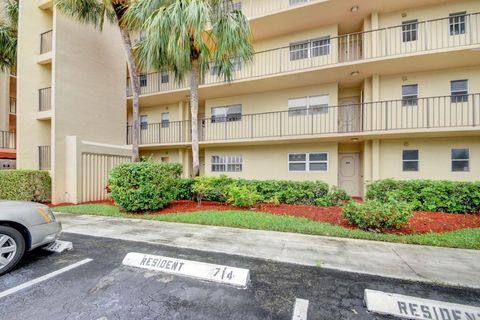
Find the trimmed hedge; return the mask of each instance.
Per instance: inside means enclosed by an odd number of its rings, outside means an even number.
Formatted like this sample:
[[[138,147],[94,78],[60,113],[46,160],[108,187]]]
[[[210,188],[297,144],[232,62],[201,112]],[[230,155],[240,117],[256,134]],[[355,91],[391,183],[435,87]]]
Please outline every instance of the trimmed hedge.
[[[216,177],[206,177],[204,176],[195,178],[192,187],[193,193],[197,195],[200,200],[227,202],[235,204],[243,203],[248,206],[262,201],[275,203],[298,204],[315,205],[324,206],[337,205],[344,201],[350,199],[346,192],[321,181],[293,181],[271,180],[262,181],[256,180],[233,179],[223,175]],[[251,193],[253,197],[248,197],[247,193]],[[243,200],[237,201],[234,199],[243,198]]]
[[[410,180],[406,181],[389,179],[374,182],[369,185],[366,196],[368,200],[377,200],[381,202],[385,202],[390,198],[406,202],[412,205],[413,210],[426,211],[432,211],[454,213],[480,213],[480,181],[474,182],[441,181],[425,180]]]
[[[119,206],[124,209],[131,212],[150,211],[157,210],[166,206],[178,196],[178,183],[183,167],[179,164],[163,163],[141,162],[139,163],[132,163],[122,164],[112,169],[109,179],[109,187],[111,191],[110,195]]]
[[[49,202],[51,199],[51,178],[48,172],[37,170],[0,170],[0,199],[9,200],[44,202]]]

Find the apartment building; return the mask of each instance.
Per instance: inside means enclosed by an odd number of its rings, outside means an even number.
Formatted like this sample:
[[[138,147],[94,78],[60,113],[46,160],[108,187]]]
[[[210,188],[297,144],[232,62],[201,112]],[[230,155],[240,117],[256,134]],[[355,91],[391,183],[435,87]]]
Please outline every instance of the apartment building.
[[[125,80],[126,74],[125,61],[119,33],[114,27],[106,25],[102,33],[89,26],[80,24],[61,14],[54,8],[52,0],[37,0],[35,1],[20,1],[18,52],[17,137],[17,167],[23,169],[34,169],[49,170],[52,177],[52,199],[53,203],[66,202],[78,202],[98,194],[104,195],[104,182],[110,168],[117,163],[129,161],[131,152],[125,144],[126,102],[125,93]]]
[[[4,72],[0,72],[0,170],[13,169],[16,167],[16,92],[16,76],[13,72],[8,71]]]
[[[245,0],[234,2],[250,18],[255,54],[252,64],[237,63],[233,81],[228,84],[215,75],[215,68],[202,76],[200,90],[200,129],[201,175],[225,175],[251,179],[321,180],[342,187],[354,196],[362,196],[368,183],[383,178],[477,180],[480,175],[480,2],[476,0],[413,0],[391,1],[354,0]],[[106,176],[113,165],[127,161],[131,146],[131,97],[120,39],[114,28],[106,27],[102,33],[67,19],[53,9],[51,0],[21,2],[18,80],[18,167],[50,170],[53,180],[53,202],[77,202],[103,199]],[[180,162],[184,167],[184,176],[191,176],[191,134],[188,81],[177,83],[170,72],[149,72],[140,75],[141,155],[156,161]]]
[[[15,70],[9,70],[1,71],[0,69],[0,170],[9,169],[14,169],[16,164],[15,160],[16,158],[16,74]],[[4,0],[0,0],[0,19],[6,19],[3,15]]]
[[[349,0],[325,1],[305,0],[243,0],[235,3],[250,19],[254,40],[255,55],[253,63],[246,65],[237,64],[234,80],[227,84],[213,73],[203,75],[200,91],[200,118],[201,175],[224,175],[252,179],[320,180],[342,187],[353,196],[363,196],[367,183],[384,178],[422,179],[479,180],[480,171],[480,1],[415,0],[393,1]],[[183,163],[188,177],[191,167],[188,83],[175,84],[173,75],[165,71],[141,74],[141,155],[157,160]],[[131,102],[129,98],[129,123],[131,123]]]

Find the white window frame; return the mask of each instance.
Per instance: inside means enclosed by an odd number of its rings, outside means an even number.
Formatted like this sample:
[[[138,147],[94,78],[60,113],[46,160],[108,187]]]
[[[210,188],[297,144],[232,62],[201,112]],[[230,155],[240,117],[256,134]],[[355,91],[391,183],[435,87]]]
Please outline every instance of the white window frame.
[[[140,73],[139,78],[139,83],[141,88],[148,86],[148,74],[146,73]]]
[[[160,74],[160,83],[162,84],[169,83],[170,81],[170,76],[169,72],[165,71],[161,71]]]
[[[320,152],[291,152],[287,154],[287,166],[288,172],[297,173],[303,173],[307,172],[316,173],[328,173],[329,169],[329,163],[330,157],[328,152],[318,151]],[[324,154],[328,157],[327,158],[326,160],[318,161],[310,161],[310,154]],[[312,163],[325,163],[326,165],[326,170],[310,170],[310,164]],[[290,165],[291,163],[295,164],[296,163],[305,163],[305,171],[293,170],[290,169]],[[305,155],[305,161],[290,161],[290,155]]]
[[[464,11],[462,12],[458,12],[449,14],[449,35],[452,36],[456,36],[463,35],[467,33],[467,13],[468,12]],[[451,32],[455,30],[455,25],[458,25],[458,31],[459,29],[459,33]],[[461,27],[461,26],[463,23],[463,31]],[[454,20],[458,18],[458,21]],[[460,19],[464,19],[461,22]]]
[[[233,104],[235,105],[231,105],[212,107],[211,110],[211,123],[218,123],[237,122],[242,121],[243,115],[243,108],[242,104]],[[229,120],[228,116],[229,116],[228,110],[231,108],[235,108],[233,107],[240,107],[240,117],[238,118],[236,117]],[[224,109],[223,116],[216,115],[214,114],[214,110],[222,110],[220,109]],[[230,114],[234,116],[235,113]]]
[[[402,42],[405,43],[414,42],[418,40],[418,19],[413,19],[415,20],[411,20],[402,22]]]
[[[329,98],[330,98],[328,94],[320,95],[302,97],[288,98],[288,116],[291,117],[302,116],[313,115],[328,114],[329,112],[330,101]],[[322,99],[326,97],[327,103],[325,104],[320,104],[320,107],[318,109],[314,109],[311,104],[312,98],[318,98],[318,97]],[[306,99],[306,104],[305,108],[301,109],[300,108],[294,109],[297,107],[292,107],[289,103],[294,100],[299,100],[302,99]],[[300,113],[302,112],[297,113],[294,111],[305,111],[305,113]]]
[[[453,103],[457,103],[468,102],[469,96],[469,80],[467,79],[460,79],[458,80],[451,80],[450,83],[450,88],[451,102]],[[459,82],[461,81],[465,81],[466,83],[466,90],[452,90],[452,84],[455,82]],[[466,100],[464,100],[458,99],[461,97]],[[465,98],[462,97],[467,97]]]
[[[148,128],[148,115],[140,115],[139,119],[140,123],[140,126],[141,130],[147,130]],[[142,121],[142,117],[144,119],[146,119],[146,121]]]
[[[332,52],[332,45],[331,36],[330,35],[307,40],[295,42],[289,44],[289,61],[295,61],[312,58],[326,56],[330,55]],[[313,54],[314,50],[321,47],[326,49],[328,53],[315,55]],[[325,41],[328,40],[328,46],[325,45],[317,47],[319,46],[314,47],[312,42],[319,41]],[[306,57],[302,56],[292,59],[292,55],[302,51],[306,51]],[[306,48],[292,50],[294,46],[298,46],[300,45],[306,45]]]
[[[451,151],[451,164],[450,168],[451,172],[470,172],[471,168],[470,154],[470,148],[452,148]],[[462,162],[466,161],[469,169],[460,171],[456,170],[453,170],[453,163],[457,161],[462,161]],[[468,157],[466,158],[453,158],[453,154],[454,150],[466,150],[467,152]]]
[[[166,128],[170,127],[170,117],[169,112],[162,112],[161,115],[161,128]]]
[[[402,106],[405,107],[416,106],[418,105],[419,93],[419,88],[418,84],[404,84],[406,85],[402,85],[401,90],[402,102]],[[408,87],[409,86],[416,86],[416,90],[417,92],[415,96],[413,95],[404,95],[403,90],[404,87]]]
[[[234,73],[242,70],[242,62],[238,57],[229,58],[232,65],[232,73]],[[212,62],[210,66],[209,67],[211,76],[219,76],[219,65],[215,63]]]
[[[402,172],[419,172],[420,170],[420,154],[419,149],[403,149],[402,152]],[[417,151],[417,159],[415,160],[408,159],[404,159],[404,152],[407,151]],[[404,165],[405,162],[416,162],[417,164],[417,170],[405,170]]]
[[[218,173],[216,172],[222,173],[226,172],[233,173],[243,172],[243,156],[241,155],[212,155],[211,158],[211,170],[212,174],[213,172]],[[240,166],[240,170],[229,170],[229,166]],[[223,166],[225,170],[214,170],[214,166]],[[213,162],[216,156],[219,160],[222,159],[222,161],[217,162]]]

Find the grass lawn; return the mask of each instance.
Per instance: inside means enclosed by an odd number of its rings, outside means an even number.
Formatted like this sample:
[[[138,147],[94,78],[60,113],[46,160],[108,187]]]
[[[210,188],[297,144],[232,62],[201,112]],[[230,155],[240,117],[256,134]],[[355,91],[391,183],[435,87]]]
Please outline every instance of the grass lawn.
[[[79,214],[108,216],[140,219],[208,225],[253,229],[290,232],[314,235],[332,236],[350,238],[393,242],[468,249],[480,249],[480,228],[470,229],[464,229],[452,232],[409,235],[379,234],[356,229],[350,229],[321,222],[313,221],[306,218],[298,217],[277,215],[252,211],[202,211],[187,213],[163,214],[128,214],[120,211],[117,207],[101,204],[85,204],[73,206],[64,206],[52,208],[56,212],[61,212]]]

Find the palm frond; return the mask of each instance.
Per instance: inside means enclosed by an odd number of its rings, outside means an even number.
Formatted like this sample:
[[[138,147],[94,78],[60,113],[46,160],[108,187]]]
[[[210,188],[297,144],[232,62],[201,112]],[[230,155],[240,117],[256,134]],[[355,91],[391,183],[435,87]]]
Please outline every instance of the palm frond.
[[[58,10],[64,14],[73,18],[81,23],[90,25],[102,31],[106,18],[111,23],[117,20],[110,1],[102,0],[55,0],[55,5]]]
[[[179,82],[192,70],[193,62],[198,65],[201,72],[207,72],[214,66],[219,76],[224,76],[226,80],[231,80],[234,68],[234,62],[246,63],[251,61],[253,54],[253,48],[251,44],[251,33],[248,21],[241,11],[233,9],[231,0],[137,0],[132,2],[122,21],[131,29],[143,31],[145,37],[139,44],[136,51],[139,62],[143,70],[171,70]]]

